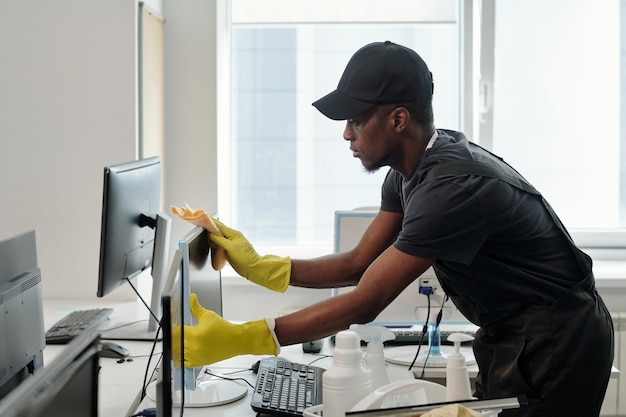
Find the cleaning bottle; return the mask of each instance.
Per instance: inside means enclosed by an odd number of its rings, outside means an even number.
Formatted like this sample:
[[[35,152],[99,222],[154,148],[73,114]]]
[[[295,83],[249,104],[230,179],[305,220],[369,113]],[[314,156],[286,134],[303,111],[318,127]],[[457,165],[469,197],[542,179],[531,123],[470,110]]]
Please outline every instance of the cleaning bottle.
[[[376,389],[389,383],[389,379],[387,373],[383,348],[383,342],[395,339],[395,334],[390,330],[383,326],[352,324],[350,330],[355,331],[363,341],[367,342],[367,347],[364,359],[365,364],[372,369],[373,375],[373,389]]]
[[[461,342],[473,340],[472,336],[461,333],[453,333],[448,336],[447,340],[454,343],[454,352],[449,355],[446,368],[446,401],[458,401],[467,400],[472,398],[469,376],[465,358],[460,351]]]
[[[335,346],[333,352],[333,364],[322,374],[323,417],[344,417],[346,411],[350,410],[355,404],[372,391],[373,371],[365,365],[360,344],[360,339],[357,333],[351,330],[345,330],[337,333],[335,339]]]

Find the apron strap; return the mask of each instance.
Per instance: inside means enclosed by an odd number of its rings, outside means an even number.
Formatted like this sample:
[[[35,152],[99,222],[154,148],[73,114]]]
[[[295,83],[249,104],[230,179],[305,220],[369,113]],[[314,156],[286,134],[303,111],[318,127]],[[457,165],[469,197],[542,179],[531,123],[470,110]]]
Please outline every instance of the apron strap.
[[[518,176],[514,176],[500,167],[489,165],[481,162],[466,160],[461,161],[445,162],[435,166],[428,172],[425,178],[427,180],[437,177],[448,175],[473,175],[499,179],[523,191],[534,195],[540,198],[544,207],[550,215],[554,223],[567,239],[578,263],[585,276],[591,272],[591,263],[590,258],[586,257],[575,244],[569,233],[564,226],[550,205],[536,189],[518,173]]]

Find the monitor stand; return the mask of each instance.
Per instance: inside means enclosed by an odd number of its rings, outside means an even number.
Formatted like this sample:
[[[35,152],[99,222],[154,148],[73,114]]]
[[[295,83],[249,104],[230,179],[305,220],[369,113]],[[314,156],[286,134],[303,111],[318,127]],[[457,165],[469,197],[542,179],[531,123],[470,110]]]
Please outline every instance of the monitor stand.
[[[244,386],[243,383],[207,375],[207,377],[202,377],[197,380],[195,390],[184,390],[184,408],[195,408],[217,406],[233,402],[245,397],[248,391],[248,385]],[[173,392],[173,403],[174,407],[180,407],[181,403],[181,390]]]
[[[218,377],[206,375],[201,377],[196,380],[196,386],[195,390],[185,390],[184,404],[184,408],[197,408],[217,406],[233,402],[245,397],[248,391],[248,387],[241,382],[223,379]],[[146,391],[146,396],[151,400],[157,402],[157,381],[150,383]],[[172,381],[172,406],[178,408],[181,406],[181,390],[174,389],[174,384]]]

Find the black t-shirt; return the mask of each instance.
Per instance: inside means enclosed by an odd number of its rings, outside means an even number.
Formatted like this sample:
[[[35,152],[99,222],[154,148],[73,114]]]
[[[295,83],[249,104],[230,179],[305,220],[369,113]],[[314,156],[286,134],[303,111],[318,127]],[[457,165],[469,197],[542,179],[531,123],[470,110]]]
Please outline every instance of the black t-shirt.
[[[519,174],[499,158],[467,140],[462,133],[438,129],[438,136],[433,146],[427,150],[411,174],[405,178],[394,170],[390,170],[383,184],[381,210],[404,213],[402,228],[394,246],[407,254],[436,260],[434,267],[444,289],[467,318],[476,324],[485,327],[504,318],[513,318],[517,311],[526,304],[551,305],[562,296],[577,282],[584,278],[584,273],[579,267],[569,241],[556,225],[542,203],[541,197],[520,190],[498,179],[474,175],[448,175],[426,179],[426,175],[433,166],[449,161],[468,160],[499,166],[511,175],[521,178]]]

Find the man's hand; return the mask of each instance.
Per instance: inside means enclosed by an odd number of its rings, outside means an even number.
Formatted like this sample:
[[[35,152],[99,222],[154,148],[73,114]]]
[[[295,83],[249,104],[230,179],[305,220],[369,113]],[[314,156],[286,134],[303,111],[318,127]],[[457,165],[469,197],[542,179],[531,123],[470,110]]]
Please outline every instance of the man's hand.
[[[241,232],[226,226],[218,220],[212,219],[224,237],[214,234],[210,235],[211,241],[226,251],[228,261],[235,271],[247,279],[274,291],[282,292],[286,291],[290,281],[291,273],[291,261],[289,257],[281,257],[273,255],[260,256]]]
[[[255,283],[277,292],[285,292],[289,285],[291,274],[291,259],[287,257],[281,257],[273,255],[260,256],[242,233],[225,225],[202,210],[193,210],[189,207],[183,208],[172,207],[172,212],[182,218],[194,224],[200,225],[209,230],[211,242],[226,252],[226,259],[238,274]]]
[[[183,209],[172,205],[171,209],[172,213],[185,220],[191,223],[202,227],[212,234],[216,234],[221,235],[221,233],[214,223],[213,218],[202,210],[194,210],[186,205]],[[226,255],[223,249],[216,247],[212,247],[211,254],[211,259],[212,265],[215,270],[219,270],[223,268],[227,260]]]
[[[191,294],[190,301],[191,312],[197,319],[199,323],[195,326],[184,326],[184,359],[186,367],[193,367],[211,364],[235,356],[245,354],[266,354],[277,355],[281,346],[278,346],[272,331],[265,320],[261,320],[239,324],[230,323],[212,311],[204,308],[199,304],[196,294]]]

